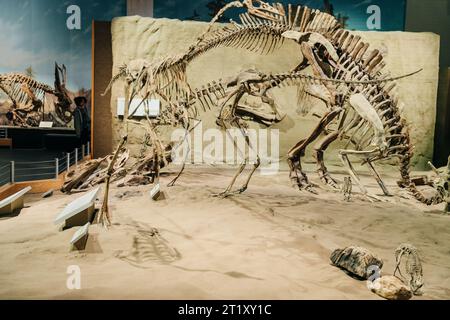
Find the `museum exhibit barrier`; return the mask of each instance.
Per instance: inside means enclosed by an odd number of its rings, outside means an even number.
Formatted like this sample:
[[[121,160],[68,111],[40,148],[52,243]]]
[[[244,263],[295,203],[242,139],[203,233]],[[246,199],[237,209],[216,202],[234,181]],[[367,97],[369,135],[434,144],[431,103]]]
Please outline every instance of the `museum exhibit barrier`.
[[[11,164],[3,164],[5,165],[0,165],[0,186],[6,185],[7,184],[11,182]]]
[[[95,208],[95,201],[100,190],[100,187],[98,187],[91,191],[76,199],[67,205],[62,212],[60,212],[54,221],[55,225],[59,225],[64,224],[64,227],[67,228],[78,226],[83,226],[91,222],[94,214]]]
[[[9,147],[11,150],[12,146],[12,138],[11,140],[8,136],[8,129],[6,128],[0,128],[0,147]]]
[[[83,250],[85,249],[89,233],[90,221],[76,231],[72,238],[70,242],[73,250]]]
[[[32,189],[31,187],[27,187],[4,199],[0,201],[0,214],[12,214],[15,210],[24,208],[24,195]]]
[[[24,162],[12,161],[10,163],[0,164],[0,187],[10,183],[43,180],[58,179],[59,175],[67,171],[70,167],[75,166],[87,156],[91,155],[90,143],[79,148],[77,148],[71,152],[66,154],[60,158],[56,158],[52,160],[42,161],[28,161]]]

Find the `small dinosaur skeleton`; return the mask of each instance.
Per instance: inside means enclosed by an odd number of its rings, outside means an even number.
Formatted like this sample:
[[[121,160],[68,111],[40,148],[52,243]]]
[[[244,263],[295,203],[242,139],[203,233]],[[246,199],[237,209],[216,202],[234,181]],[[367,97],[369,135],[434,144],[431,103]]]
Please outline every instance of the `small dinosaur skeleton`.
[[[409,284],[410,288],[414,295],[422,295],[421,288],[424,286],[422,265],[420,259],[417,249],[413,245],[405,243],[400,245],[395,252],[396,263],[396,267],[394,273],[394,277],[398,271],[401,278],[404,282]],[[405,261],[405,270],[409,278],[407,279],[404,277],[401,271],[401,267],[402,261]],[[402,259],[405,258],[405,260]]]
[[[345,177],[344,179],[344,183],[342,187],[342,191],[344,199],[346,202],[350,202],[351,200],[352,190],[352,186],[351,177]]]

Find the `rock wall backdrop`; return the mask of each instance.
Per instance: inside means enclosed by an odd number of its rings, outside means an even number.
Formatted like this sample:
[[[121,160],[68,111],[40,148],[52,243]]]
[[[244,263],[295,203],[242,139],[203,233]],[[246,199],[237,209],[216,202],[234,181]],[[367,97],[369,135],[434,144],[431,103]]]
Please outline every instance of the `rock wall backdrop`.
[[[439,36],[431,33],[381,32],[356,32],[371,44],[373,49],[377,48],[387,52],[387,68],[395,76],[409,73],[422,68],[423,70],[420,74],[399,81],[399,95],[403,105],[403,113],[411,129],[412,140],[415,145],[415,157],[413,163],[415,169],[424,169],[428,160],[432,159],[436,111],[439,59]],[[178,53],[186,49],[207,27],[207,23],[164,19],[143,18],[137,16],[114,18],[112,25],[113,73],[117,72],[119,66],[133,59],[141,58],[151,60],[165,55]],[[193,62],[188,69],[188,78],[193,89],[211,81],[236,75],[239,71],[249,68],[255,68],[268,73],[287,72],[298,64],[301,58],[297,44],[287,40],[282,48],[268,55],[258,55],[242,49],[228,48],[217,48],[208,52]],[[304,116],[298,113],[296,88],[273,89],[273,94],[281,111],[287,114],[286,118],[273,128],[280,130],[280,161],[285,164],[285,154],[289,148],[311,132],[319,120],[312,115]],[[125,96],[123,83],[117,82],[113,87],[111,97],[111,110],[113,117],[112,138],[115,145],[124,131],[124,122],[116,118],[117,98]],[[144,130],[137,126],[129,125],[129,146],[133,154],[137,154],[141,148]],[[216,127],[215,122],[216,110],[202,115],[203,123],[203,130]],[[337,143],[330,146],[326,161],[331,164],[340,164],[336,151],[341,146]],[[325,108],[320,102],[313,107],[320,114]],[[306,152],[306,162],[313,161],[310,152]],[[165,136],[169,138],[169,132],[164,132]]]

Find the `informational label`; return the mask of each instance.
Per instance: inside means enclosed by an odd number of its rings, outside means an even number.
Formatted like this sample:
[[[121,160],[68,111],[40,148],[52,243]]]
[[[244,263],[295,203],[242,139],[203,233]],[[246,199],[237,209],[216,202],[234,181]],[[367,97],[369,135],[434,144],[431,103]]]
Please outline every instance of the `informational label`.
[[[146,117],[146,112],[151,119],[160,115],[160,101],[155,99],[149,99],[144,101],[140,98],[136,98],[132,100],[129,108],[128,115],[130,117]],[[125,117],[125,98],[119,97],[117,100],[117,117]]]
[[[41,121],[39,125],[40,128],[52,128],[53,126],[53,122]]]

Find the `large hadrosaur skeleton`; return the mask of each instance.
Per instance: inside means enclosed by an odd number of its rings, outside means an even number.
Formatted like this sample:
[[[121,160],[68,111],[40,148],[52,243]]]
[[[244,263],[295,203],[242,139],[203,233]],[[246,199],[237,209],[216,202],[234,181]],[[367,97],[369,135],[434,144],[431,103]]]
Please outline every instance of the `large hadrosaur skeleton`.
[[[73,103],[73,95],[66,89],[66,67],[55,64],[55,87],[53,88],[26,75],[18,73],[0,74],[0,89],[8,98],[12,104],[10,110],[13,120],[14,125],[35,127],[39,126],[40,121],[44,120],[44,105],[46,97],[54,97],[54,110],[50,115],[50,120],[55,122],[60,125],[66,125],[71,119],[70,107]]]
[[[147,117],[147,128],[153,152],[152,160],[153,174],[158,174],[160,163],[165,163],[166,146],[161,143],[156,128],[167,121],[173,126],[182,125],[189,132],[196,117],[189,107],[194,103],[214,102],[212,97],[218,93],[214,88],[224,88],[223,84],[214,83],[199,90],[192,90],[187,81],[186,68],[191,61],[208,51],[219,46],[242,48],[261,54],[271,52],[280,47],[287,38],[299,44],[299,54],[302,58],[298,66],[289,72],[279,75],[264,75],[254,70],[242,73],[224,87],[232,89],[222,93],[223,99],[217,103],[219,110],[218,124],[225,128],[232,126],[241,128],[245,137],[245,120],[249,119],[268,124],[281,121],[281,117],[268,91],[273,87],[295,82],[300,79],[299,91],[302,95],[317,98],[326,104],[327,110],[310,136],[299,141],[288,153],[291,180],[298,188],[315,192],[306,175],[302,170],[301,159],[307,147],[321,136],[314,149],[321,181],[335,188],[338,184],[329,174],[323,160],[324,153],[329,145],[337,140],[344,140],[347,147],[339,152],[339,156],[352,177],[364,194],[367,194],[348,156],[358,157],[370,169],[385,195],[390,194],[374,166],[375,161],[398,158],[400,163],[401,185],[410,190],[416,199],[429,205],[443,201],[439,195],[427,199],[416,187],[410,177],[410,162],[413,154],[407,125],[400,112],[398,99],[395,93],[396,81],[406,76],[396,78],[382,71],[385,66],[383,53],[378,50],[369,50],[369,44],[362,41],[361,37],[341,28],[337,20],[331,15],[302,6],[288,5],[286,10],[280,3],[271,5],[259,0],[231,1],[211,22],[206,31],[182,54],[170,56],[155,61],[135,60],[121,67],[108,86],[105,92],[118,80],[125,80],[127,105],[138,95],[144,101],[151,97],[160,98],[166,105],[161,117],[155,120]],[[240,15],[240,24],[232,20],[230,25],[213,30],[214,22],[230,7],[245,8],[246,12]],[[261,98],[262,103],[271,106],[272,113],[262,113],[240,102],[245,95],[253,95]],[[222,196],[231,194],[234,183],[245,167],[245,161]],[[235,192],[243,192],[257,166],[257,161],[243,186]],[[308,67],[313,71],[313,77],[302,74]],[[127,107],[124,119],[128,122],[132,121]]]

